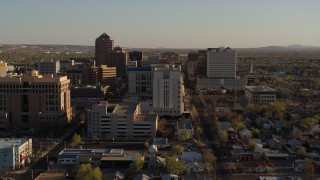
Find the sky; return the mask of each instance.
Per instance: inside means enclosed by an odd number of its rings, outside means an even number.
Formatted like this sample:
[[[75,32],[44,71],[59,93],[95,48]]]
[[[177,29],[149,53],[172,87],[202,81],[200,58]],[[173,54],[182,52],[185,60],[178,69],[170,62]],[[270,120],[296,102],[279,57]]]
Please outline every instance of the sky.
[[[320,46],[320,0],[314,0],[184,0],[75,0],[0,0],[0,44],[55,44],[78,45],[94,45],[95,39],[104,32],[114,39],[116,45],[123,47],[150,48],[164,47],[169,48],[200,48],[217,47],[222,45],[237,48],[246,48],[276,45],[283,46],[297,44]]]

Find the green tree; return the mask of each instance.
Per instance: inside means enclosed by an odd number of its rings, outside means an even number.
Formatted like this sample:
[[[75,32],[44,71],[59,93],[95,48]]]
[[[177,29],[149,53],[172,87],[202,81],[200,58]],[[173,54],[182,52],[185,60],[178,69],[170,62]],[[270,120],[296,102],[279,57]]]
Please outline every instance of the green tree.
[[[172,157],[168,156],[167,158],[166,156],[166,167],[168,171],[175,174],[179,174],[187,170],[186,169],[186,168],[182,162],[177,160],[178,159],[174,156]]]
[[[234,129],[237,131],[239,131],[243,129],[244,127],[245,129],[245,126],[243,122],[241,121],[237,121],[239,122],[235,122],[232,124]]]
[[[220,131],[219,134],[220,138],[224,140],[228,138],[228,133],[225,131]]]
[[[301,156],[306,156],[307,154],[305,147],[300,147],[297,151],[297,153]]]
[[[144,147],[147,148],[149,147],[149,144],[147,140],[145,143],[144,141]]]
[[[136,168],[138,171],[142,169],[144,164],[144,160],[139,156],[140,157],[136,157],[134,160],[134,164]]]
[[[179,141],[183,142],[187,141],[190,137],[190,134],[187,132],[182,132],[179,138]]]
[[[93,168],[91,164],[87,163],[83,164],[81,164],[77,171],[77,175],[75,179],[78,180],[102,180],[102,173],[99,167],[97,167]]]
[[[71,141],[71,146],[73,147],[77,145],[82,143],[82,139],[80,135],[80,134],[75,133],[72,138]]]
[[[248,143],[248,148],[250,151],[254,151],[256,146],[256,142],[252,140],[251,139]]]
[[[302,121],[303,125],[307,126],[308,128],[312,128],[313,126],[319,122],[320,121],[316,118],[318,117],[309,118],[311,117],[307,118],[306,118]]]
[[[251,131],[254,136],[258,136],[260,134],[260,130],[256,128],[252,127],[254,128],[251,128]]]
[[[171,152],[173,156],[177,156],[181,155],[184,151],[184,148],[180,145],[173,145],[171,149]]]

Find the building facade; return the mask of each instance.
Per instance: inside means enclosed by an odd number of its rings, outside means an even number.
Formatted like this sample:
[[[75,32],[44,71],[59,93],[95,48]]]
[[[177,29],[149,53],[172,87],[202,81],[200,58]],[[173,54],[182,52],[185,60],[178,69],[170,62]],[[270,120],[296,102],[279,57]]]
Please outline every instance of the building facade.
[[[152,99],[152,103],[153,111],[161,115],[169,115],[178,116],[184,112],[183,101],[184,89],[183,80],[181,72],[180,66],[169,65],[153,66],[153,88],[152,92],[153,94]]]
[[[60,70],[60,61],[50,60],[43,60],[38,63],[38,68],[39,74],[53,74],[55,77],[57,74]]]
[[[7,129],[33,129],[38,127],[47,126],[51,128],[61,127],[71,121],[70,92],[69,85],[70,87],[70,82],[66,76],[58,77],[51,75],[38,75],[38,71],[33,71],[27,75],[18,76],[0,77],[0,129],[4,130]]]
[[[0,141],[0,158],[1,156],[0,165],[0,171],[18,170],[19,169],[23,168],[27,160],[32,154],[32,139],[5,139],[1,138]]]
[[[276,90],[269,87],[261,86],[245,86],[245,95],[246,99],[250,102],[259,103],[266,103],[275,102],[276,100]]]
[[[237,53],[233,50],[231,48],[227,47],[228,48],[208,48],[207,57],[207,78],[224,79],[232,79],[236,78],[236,65]]]
[[[152,80],[153,76],[152,72],[151,67],[139,67],[135,68],[128,68],[128,93],[130,94],[134,94],[134,95],[150,97],[152,96]]]
[[[110,104],[107,102],[101,102],[93,106],[91,110],[88,110],[88,134],[94,139],[96,138],[106,140],[141,140],[143,141],[151,138],[155,138],[158,125],[158,116],[155,114],[142,114],[140,108],[137,104],[133,103],[117,104]]]
[[[137,67],[141,67],[141,62],[143,59],[143,52],[141,51],[132,51],[134,52],[129,52],[129,60],[132,61],[137,61]]]
[[[92,67],[84,68],[82,69],[82,73],[83,85],[98,85],[109,86],[109,90],[115,90],[116,86],[116,71],[117,71],[116,67],[109,67],[105,65],[101,65],[98,67]]]
[[[114,40],[109,36],[105,33],[104,33],[96,39],[95,44],[95,54],[96,64],[99,65],[109,65],[111,60],[110,57],[110,53],[113,51],[114,47]]]

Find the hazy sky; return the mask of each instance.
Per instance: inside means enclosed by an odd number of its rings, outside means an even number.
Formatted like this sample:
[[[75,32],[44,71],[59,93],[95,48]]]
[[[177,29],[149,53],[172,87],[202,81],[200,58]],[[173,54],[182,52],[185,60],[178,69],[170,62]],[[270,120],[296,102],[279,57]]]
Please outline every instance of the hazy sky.
[[[320,0],[188,0],[69,0],[0,0],[0,44],[13,44],[17,43],[32,44],[62,44],[93,45],[96,37],[105,32],[115,40],[115,44],[124,47],[159,47],[182,48],[199,48],[216,47],[221,44],[232,47],[254,47],[274,45],[285,45],[298,44],[320,46]]]

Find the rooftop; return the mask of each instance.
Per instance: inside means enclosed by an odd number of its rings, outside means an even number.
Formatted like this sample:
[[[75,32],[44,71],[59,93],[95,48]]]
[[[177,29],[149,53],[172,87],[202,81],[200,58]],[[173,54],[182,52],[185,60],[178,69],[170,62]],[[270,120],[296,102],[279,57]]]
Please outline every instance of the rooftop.
[[[276,92],[276,90],[266,86],[245,86],[244,88],[252,92]]]
[[[179,129],[192,129],[192,125],[191,121],[185,120],[183,121],[178,121],[178,124],[177,122]]]
[[[15,146],[19,146],[28,141],[30,139],[12,139],[4,138],[0,138],[0,148],[6,148]]]
[[[63,180],[65,179],[65,175],[64,173],[54,172],[44,172],[46,173],[42,173],[34,180]]]

